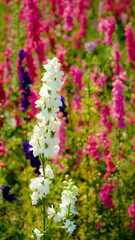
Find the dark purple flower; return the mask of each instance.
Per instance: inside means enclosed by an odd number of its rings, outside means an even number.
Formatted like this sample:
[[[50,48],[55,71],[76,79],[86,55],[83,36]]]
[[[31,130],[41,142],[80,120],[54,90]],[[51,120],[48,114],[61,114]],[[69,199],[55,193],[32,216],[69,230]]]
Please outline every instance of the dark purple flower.
[[[68,121],[67,118],[67,114],[68,114],[66,110],[65,111],[66,107],[65,100],[63,96],[61,96],[62,107],[61,105],[59,108],[59,112],[62,112],[64,117],[66,118],[66,121]]]
[[[9,193],[11,188],[9,186],[5,185],[4,185],[0,188],[2,189],[2,193],[4,200],[11,202],[14,200],[15,200],[15,196],[14,195]]]
[[[22,60],[23,60],[26,55],[26,52],[24,50],[20,50],[18,55],[21,61]]]
[[[29,159],[32,167],[35,168],[37,168],[33,171],[39,175],[39,173],[40,175],[39,168],[41,164],[38,156],[36,157],[33,156],[33,152],[31,150],[30,152],[31,145],[25,140],[24,139],[23,146],[23,152],[27,159]]]
[[[27,71],[24,71],[24,67],[22,65],[21,67],[22,61],[25,57],[26,56],[26,52],[24,50],[20,50],[19,55],[18,53],[19,59],[19,61],[18,62],[20,66],[19,67],[19,76],[20,84],[21,96],[22,96],[21,100],[21,104],[22,112],[26,112],[28,108],[31,103],[29,100],[29,96],[31,96],[30,85],[31,83],[32,85],[32,81],[29,76]],[[27,120],[29,119],[28,117]]]

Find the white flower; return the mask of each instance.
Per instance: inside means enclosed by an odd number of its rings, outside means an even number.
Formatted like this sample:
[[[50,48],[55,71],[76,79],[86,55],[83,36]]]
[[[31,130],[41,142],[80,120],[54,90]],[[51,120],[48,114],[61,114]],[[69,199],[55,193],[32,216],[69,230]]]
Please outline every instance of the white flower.
[[[36,205],[39,198],[38,192],[33,192],[33,194],[31,196],[32,201],[32,205]]]
[[[50,165],[48,164],[47,163],[45,170],[45,177],[47,177],[53,179],[54,177],[53,171]],[[39,170],[42,176],[43,176],[43,170],[41,167]]]
[[[55,211],[53,207],[53,204],[50,209],[50,207],[48,207],[47,212],[49,220],[50,219],[55,216]]]
[[[46,165],[45,171],[45,175],[49,178],[53,179],[54,177],[53,171],[50,165]]]
[[[59,150],[59,141],[56,137],[51,135],[51,131],[59,130],[59,126],[60,124],[58,120],[57,115],[56,113],[59,111],[59,107],[62,106],[61,98],[59,94],[57,93],[61,88],[62,83],[63,85],[62,77],[63,73],[60,69],[60,63],[59,63],[57,58],[56,57],[51,60],[48,60],[48,64],[44,65],[44,67],[47,71],[44,75],[43,79],[41,80],[44,82],[42,87],[41,87],[39,95],[40,95],[40,99],[35,102],[37,107],[41,107],[41,112],[39,112],[36,116],[39,121],[37,125],[34,127],[33,134],[30,141],[30,145],[32,146],[30,150],[32,150],[35,157],[39,155],[40,154],[44,154],[44,157],[49,158],[53,158]]]
[[[42,200],[43,197],[47,197],[45,196],[50,192],[50,188],[49,186],[52,181],[51,181],[47,178],[48,179],[44,179],[43,177],[39,177],[37,178],[31,179],[31,182],[30,187],[32,191],[36,191],[32,194],[31,199],[32,197],[32,205],[36,204],[38,199],[40,198]]]
[[[55,215],[53,219],[55,223],[62,221],[61,220],[60,214],[59,213]]]
[[[48,217],[50,220],[52,217],[55,223],[57,222],[60,222],[61,220],[60,214],[58,212],[57,215],[54,209],[52,204],[51,209],[49,206],[47,210]]]
[[[76,228],[76,226],[72,220],[71,222],[68,218],[64,224],[65,225],[61,227],[64,229],[67,229],[67,233],[68,233],[72,234],[73,232]]]
[[[78,212],[76,208],[75,203],[77,201],[77,197],[76,196],[78,193],[78,189],[74,184],[71,179],[67,182],[63,182],[65,186],[64,187],[64,192],[63,190],[61,199],[62,203],[59,205],[61,216],[62,219],[66,219],[68,215],[69,212],[69,215],[75,214],[74,215],[78,214]]]
[[[39,239],[45,234],[40,233],[40,231],[36,228],[35,227],[34,232],[37,238],[37,240],[41,240]],[[33,234],[31,237],[34,238]]]

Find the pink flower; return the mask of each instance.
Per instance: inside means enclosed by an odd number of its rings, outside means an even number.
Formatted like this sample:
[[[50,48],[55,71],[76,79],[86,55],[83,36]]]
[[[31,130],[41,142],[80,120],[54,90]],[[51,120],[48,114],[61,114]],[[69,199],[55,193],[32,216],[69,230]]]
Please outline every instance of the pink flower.
[[[99,163],[99,159],[100,157],[99,152],[97,148],[97,142],[94,138],[94,136],[92,133],[89,137],[88,135],[88,144],[86,146],[86,150],[90,156],[90,157],[95,158]]]
[[[72,2],[68,1],[66,1],[66,7],[64,8],[63,17],[64,24],[63,28],[65,32],[66,31],[67,32],[72,30],[74,25],[73,21],[74,17],[74,5],[73,7]]]
[[[131,61],[135,61],[135,38],[133,30],[131,25],[129,24],[127,24],[125,28],[126,43],[126,47],[128,55],[129,60]]]
[[[114,54],[113,60],[114,59],[116,61],[120,61],[121,57],[121,55],[118,51],[119,45],[120,44],[117,43],[113,44]]]
[[[114,209],[115,207],[112,201],[112,194],[108,193],[114,191],[115,189],[115,188],[112,184],[104,183],[102,187],[100,194],[99,192],[99,197],[103,200],[103,204],[105,207],[109,207]]]
[[[103,32],[105,32],[104,42],[107,44],[111,44],[112,42],[112,36],[115,31],[115,17],[113,16],[109,16],[106,18],[100,18],[100,20],[99,18],[100,22],[98,26],[98,30],[101,35]]]
[[[135,217],[135,203],[134,201],[130,207],[129,207],[128,212],[129,216],[128,214],[129,218]]]
[[[83,86],[82,82],[82,78],[83,76],[82,72],[77,66],[73,65],[70,67],[70,71],[72,75],[72,77],[74,81],[75,86],[77,86],[79,90],[80,91],[81,91]]]
[[[135,166],[135,160],[132,161]]]
[[[2,168],[6,166],[6,163],[2,162],[0,165],[1,169]]]
[[[110,107],[107,103],[107,105],[101,109],[102,116],[101,120],[103,124],[107,129],[108,131],[112,131],[112,128],[113,124],[112,123],[108,118],[112,117],[111,116],[110,111]]]
[[[132,231],[133,230],[135,230],[135,217],[131,223],[130,223]]]
[[[112,91],[113,95],[112,102],[113,100],[113,110],[112,112],[114,120],[115,118],[118,122],[117,123],[117,127],[121,128],[119,129],[124,129],[126,127],[125,120],[125,108],[124,110],[125,102],[124,100],[125,98],[123,94],[123,91],[125,87],[125,86],[118,78],[117,81],[116,79],[114,83],[113,81],[113,87]]]
[[[22,2],[21,2],[23,7],[21,15],[24,19],[25,17],[27,21],[27,31],[28,29],[27,36],[26,49],[32,50],[31,49],[33,48],[37,54],[40,62],[44,60],[45,58],[45,51],[43,39],[41,37],[42,31],[43,33],[43,28],[42,24],[40,20],[40,12],[38,6],[38,1],[36,0],[22,0]]]

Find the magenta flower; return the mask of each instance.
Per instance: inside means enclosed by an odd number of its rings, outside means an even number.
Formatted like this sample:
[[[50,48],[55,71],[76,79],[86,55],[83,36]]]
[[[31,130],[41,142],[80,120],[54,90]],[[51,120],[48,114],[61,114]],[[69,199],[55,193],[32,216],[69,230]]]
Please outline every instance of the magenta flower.
[[[127,24],[125,28],[126,43],[126,47],[128,55],[130,61],[135,61],[135,38],[133,30],[131,25],[129,24]]]
[[[112,102],[113,100],[113,108],[112,115],[113,113],[113,118],[117,120],[117,127],[123,130],[126,126],[125,121],[125,100],[124,100],[125,98],[123,94],[123,89],[124,91],[125,85],[118,79],[113,82],[113,87],[112,91],[113,95]]]

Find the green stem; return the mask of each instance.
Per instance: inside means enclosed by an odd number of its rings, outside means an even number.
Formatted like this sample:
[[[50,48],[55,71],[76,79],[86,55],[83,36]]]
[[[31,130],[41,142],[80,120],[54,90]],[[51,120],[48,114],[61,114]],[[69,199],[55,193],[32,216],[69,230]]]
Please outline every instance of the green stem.
[[[44,230],[43,240],[45,240],[45,224],[46,226],[45,219],[45,197],[43,200],[43,232]]]
[[[43,236],[43,240],[45,240],[45,234],[46,220],[46,214],[45,213],[46,209],[45,202],[45,198],[43,198],[43,229],[44,235]],[[43,155],[42,153],[41,158],[42,162],[43,174],[44,180],[45,178],[45,160]]]
[[[121,223],[120,212],[121,200],[120,185],[119,183],[120,179],[120,162],[118,157],[118,153],[120,141],[120,129],[118,129],[118,134],[117,139],[118,139],[117,154],[118,166],[117,181],[118,198],[118,239],[121,240]]]
[[[70,208],[71,204],[69,204],[68,213],[67,219],[68,218],[69,219],[70,212]],[[66,231],[65,240],[66,240],[68,235],[68,233]]]
[[[67,240],[68,233],[66,231],[65,240]]]

